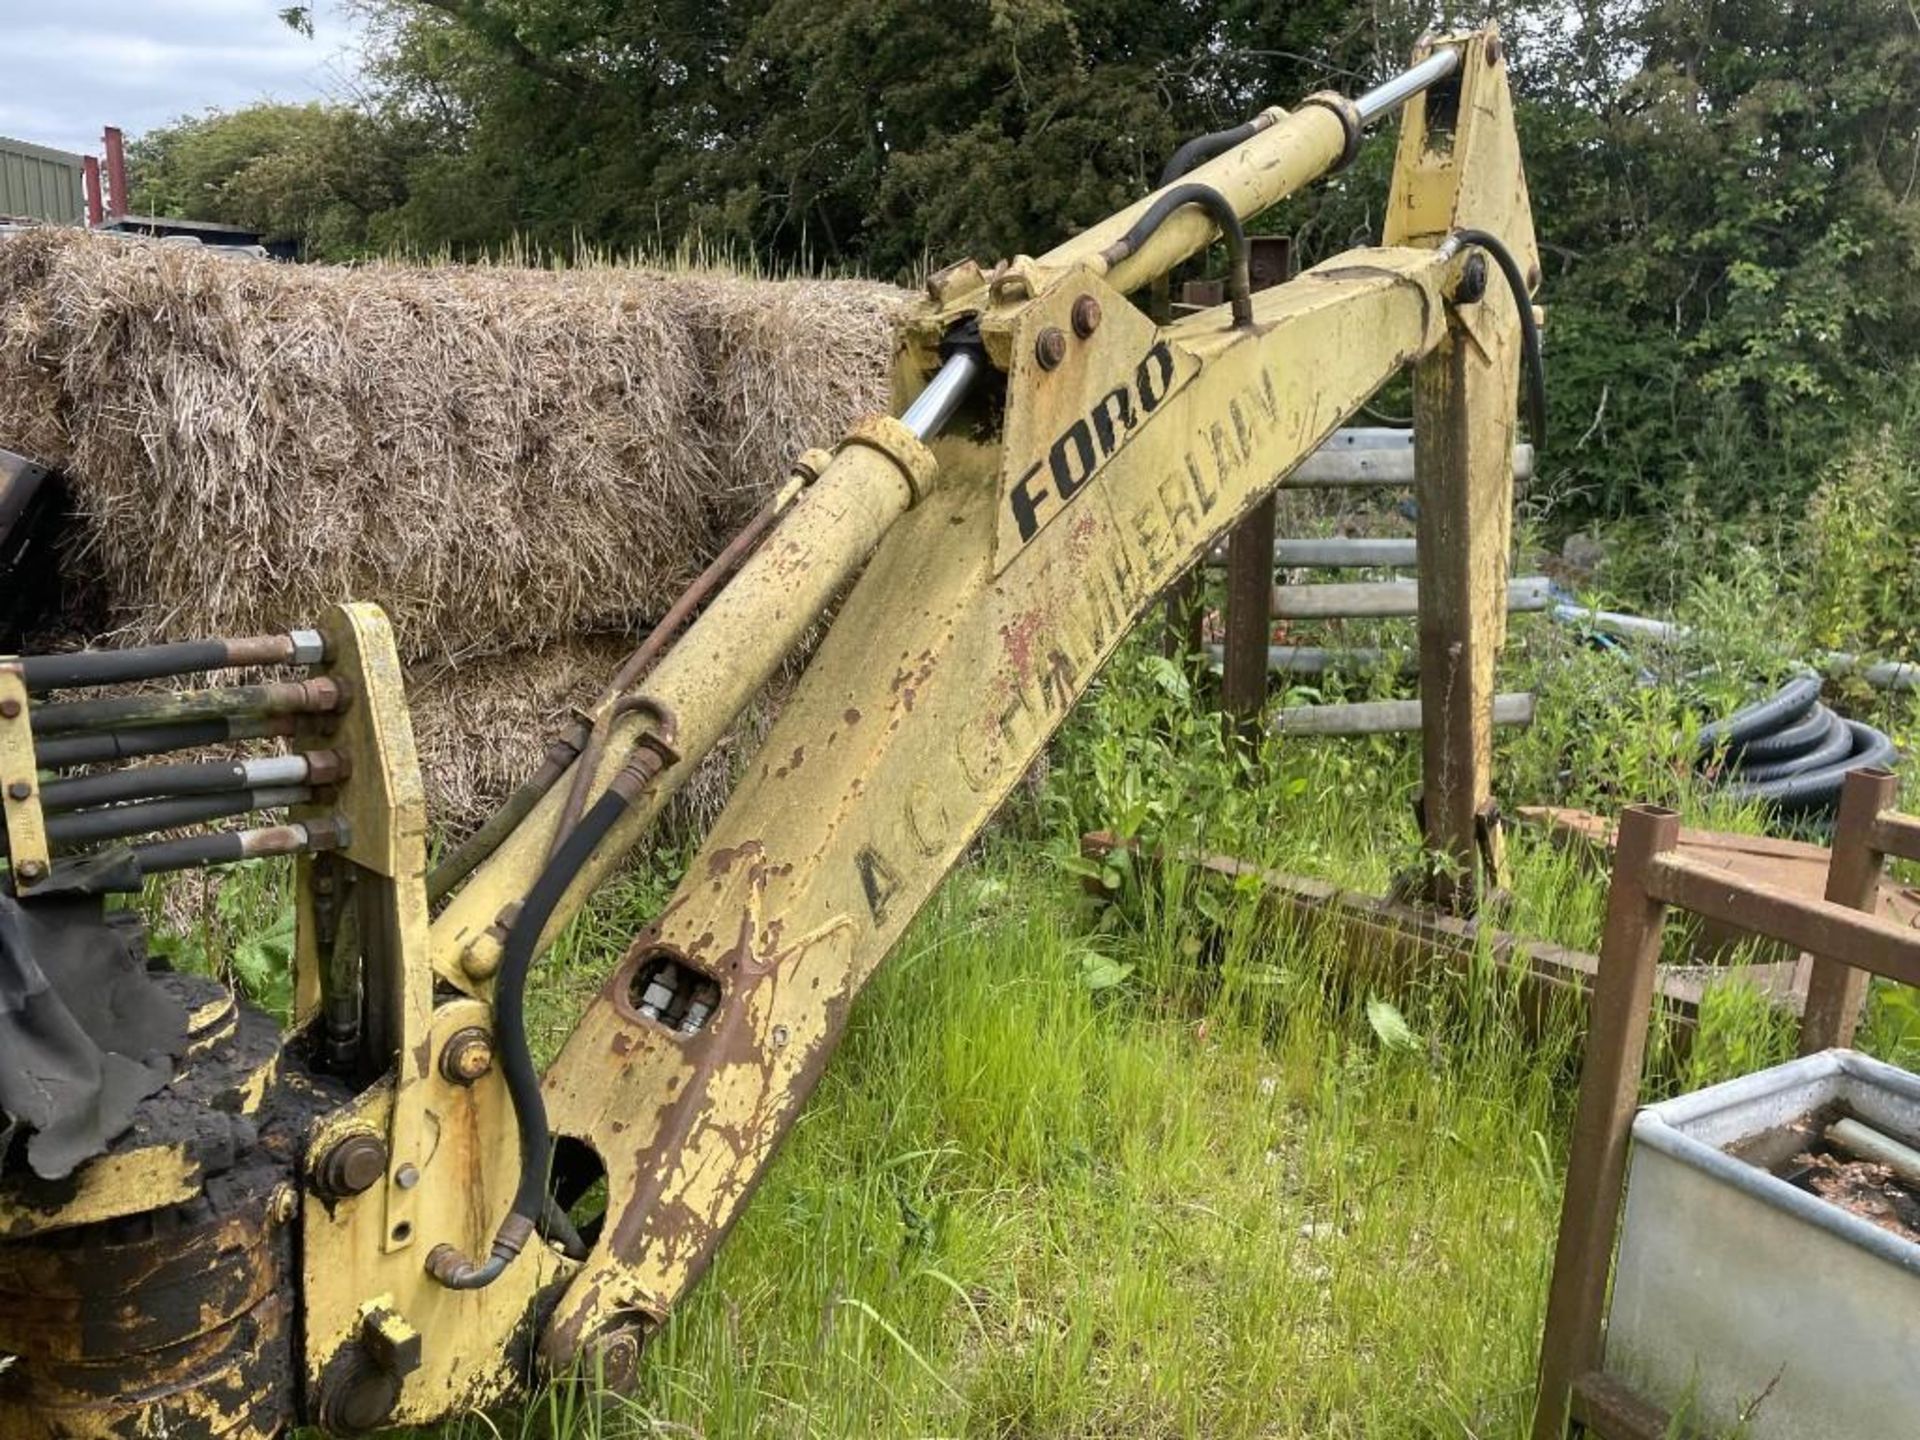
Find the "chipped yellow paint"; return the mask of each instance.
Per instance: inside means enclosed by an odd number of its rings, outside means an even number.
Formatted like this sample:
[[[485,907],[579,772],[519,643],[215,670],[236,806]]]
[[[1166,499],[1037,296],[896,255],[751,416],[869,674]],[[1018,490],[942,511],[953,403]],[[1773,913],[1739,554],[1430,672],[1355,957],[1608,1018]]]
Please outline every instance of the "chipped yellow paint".
[[[183,1145],[169,1145],[98,1157],[77,1171],[75,1193],[56,1206],[38,1207],[15,1192],[0,1192],[0,1239],[9,1240],[143,1212],[185,1202],[199,1194],[203,1178],[202,1168],[190,1159]]]
[[[24,867],[37,866],[39,876],[48,873],[49,853],[31,733],[31,703],[19,665],[0,663],[0,706],[10,704],[18,708],[12,719],[0,715],[0,816],[4,821],[9,850],[9,863],[17,877]],[[28,788],[24,797],[15,798],[13,787],[20,783]]]
[[[305,1314],[305,1368],[309,1395],[341,1349],[357,1340],[369,1305],[385,1306],[423,1338],[421,1368],[405,1378],[393,1423],[421,1423],[499,1402],[513,1394],[521,1378],[509,1356],[510,1345],[528,1326],[535,1293],[567,1277],[575,1265],[535,1242],[492,1287],[459,1293],[442,1287],[425,1272],[424,1255],[442,1241],[482,1255],[510,1202],[518,1178],[517,1132],[498,1069],[465,1087],[445,1081],[435,1064],[423,1086],[424,1129],[435,1141],[423,1154],[415,1196],[415,1244],[404,1251],[388,1247],[382,1187],[332,1203],[309,1192],[304,1198],[301,1296]],[[356,1129],[387,1133],[392,1093],[390,1080],[374,1087],[321,1124],[309,1145],[308,1155],[319,1156],[340,1136]],[[491,1011],[483,1003],[462,998],[440,1006],[433,1015],[428,1047],[436,1058],[448,1038],[462,1028],[488,1025]]]
[[[545,867],[570,777],[563,778],[429,924],[424,896],[424,808],[390,632],[372,607],[345,607],[326,622],[333,666],[353,695],[334,738],[362,767],[342,789],[354,863],[394,972],[387,1076],[315,1127],[309,1162],[353,1128],[388,1137],[387,1181],[356,1197],[301,1199],[301,1359],[308,1396],[373,1325],[423,1343],[391,1423],[426,1423],[511,1397],[526,1340],[550,1368],[574,1363],[611,1329],[660,1320],[698,1277],[829,1060],[855,995],[1141,614],[1239,518],[1390,378],[1416,364],[1423,422],[1447,426],[1421,490],[1474,530],[1462,571],[1477,596],[1506,523],[1485,508],[1491,454],[1511,444],[1512,304],[1469,317],[1449,303],[1461,264],[1435,247],[1457,222],[1500,230],[1529,261],[1534,249],[1503,74],[1482,33],[1464,38],[1463,120],[1448,158],[1403,137],[1387,246],[1353,250],[1255,298],[1251,325],[1233,327],[1225,306],[1155,327],[1124,295],[1210,239],[1211,223],[1187,210],[1112,275],[1100,252],[1148,201],[998,277],[964,266],[941,281],[904,341],[893,385],[902,401],[924,384],[946,323],[977,314],[989,356],[1006,374],[1004,409],[983,403],[931,451],[892,419],[874,418],[850,435],[780,525],[637,689],[676,720],[680,759],[633,808],[574,880],[547,936],[579,909],[831,601],[840,614],[723,815],[661,915],[606,981],[543,1082],[554,1133],[589,1146],[607,1170],[606,1224],[584,1263],[535,1242],[486,1290],[449,1291],[425,1273],[424,1255],[440,1242],[482,1256],[510,1203],[519,1171],[514,1117],[497,1069],[464,1086],[442,1077],[437,1059],[456,1030],[491,1026],[488,992],[498,951],[485,934]],[[1335,111],[1309,104],[1194,174],[1250,214],[1328,170],[1345,144]],[[720,1004],[699,1032],[685,1035],[638,1013],[632,992],[640,968],[662,951],[720,986]],[[308,864],[299,869],[298,1007],[313,1018],[320,994]],[[649,716],[616,721],[592,793],[609,784]],[[1070,336],[1064,361],[1049,371],[1032,360],[1042,329]],[[1484,636],[1493,620],[1478,601],[1449,609]],[[1103,317],[1090,334],[1072,329],[1073,306],[1090,299]],[[145,1186],[136,1209],[170,1192]],[[462,994],[435,1004],[436,981]]]

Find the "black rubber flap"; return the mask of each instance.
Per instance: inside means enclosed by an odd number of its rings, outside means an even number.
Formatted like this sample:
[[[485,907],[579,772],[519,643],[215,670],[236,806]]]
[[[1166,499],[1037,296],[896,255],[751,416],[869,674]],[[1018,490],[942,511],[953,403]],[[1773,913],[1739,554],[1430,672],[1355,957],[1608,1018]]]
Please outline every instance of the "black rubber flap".
[[[44,1179],[62,1179],[128,1129],[138,1102],[167,1086],[186,1047],[188,1017],[182,1004],[155,987],[129,943],[127,930],[104,919],[100,898],[37,900],[27,907],[0,893],[0,1106],[14,1128],[29,1130],[25,1149],[28,1166]]]

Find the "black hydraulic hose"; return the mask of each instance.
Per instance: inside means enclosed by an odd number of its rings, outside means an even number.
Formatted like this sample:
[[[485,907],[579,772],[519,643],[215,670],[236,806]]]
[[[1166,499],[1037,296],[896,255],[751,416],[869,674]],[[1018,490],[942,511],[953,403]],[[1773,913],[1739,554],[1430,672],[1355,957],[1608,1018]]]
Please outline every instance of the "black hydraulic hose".
[[[509,1214],[497,1230],[488,1259],[477,1267],[448,1245],[436,1246],[428,1261],[429,1271],[449,1289],[480,1289],[492,1283],[518,1255],[545,1212],[548,1198],[546,1178],[552,1139],[538,1073],[529,1047],[525,1016],[526,985],[538,939],[575,877],[632,801],[611,787],[589,808],[541,872],[508,933],[494,987],[494,1033],[501,1072],[515,1113],[520,1161],[518,1184]]]
[[[1743,771],[1801,757],[1830,739],[1840,722],[1836,714],[1817,702],[1802,719],[1790,722],[1771,732],[1753,738],[1731,748],[1731,760]]]
[[[1254,137],[1272,123],[1264,117],[1260,117],[1235,127],[1194,137],[1181,144],[1167,162],[1160,175],[1158,185],[1163,188],[1206,162]]]
[[[59,654],[22,657],[19,662],[28,690],[36,695],[61,689],[119,684],[239,667],[317,664],[325,658],[325,643],[315,631],[296,631],[288,634],[199,640],[118,649],[84,650]]]
[[[35,741],[35,759],[43,770],[120,760],[251,739],[291,735],[297,726],[292,715],[262,719],[224,719],[151,726],[123,731],[54,737]]]
[[[1856,769],[1886,766],[1895,760],[1895,748],[1889,737],[1872,727],[1856,721],[1847,721],[1852,752],[1836,763],[1765,782],[1735,784],[1727,787],[1724,793],[1737,800],[1762,800],[1784,814],[1799,814],[1831,807],[1836,802],[1846,774]]]
[[[1853,735],[1846,721],[1822,705],[1819,709],[1827,721],[1825,732],[1815,747],[1788,758],[1756,764],[1748,763],[1743,755],[1722,777],[1726,782],[1745,784],[1771,781],[1822,768],[1846,759],[1854,748]]]
[[[1250,264],[1245,228],[1231,203],[1216,188],[1196,182],[1185,182],[1162,192],[1125,234],[1101,253],[1110,269],[1138,251],[1173,213],[1190,204],[1200,206],[1219,229],[1229,252],[1230,271],[1228,285],[1234,326],[1244,327],[1252,324]]]
[[[449,1289],[470,1290],[489,1286],[518,1255],[549,1211],[547,1180],[552,1138],[538,1073],[528,1040],[525,1010],[526,985],[540,936],[577,876],[609,832],[649,784],[678,757],[672,748],[676,727],[671,716],[651,700],[637,700],[633,707],[653,711],[660,733],[642,737],[631,760],[573,828],[540,873],[507,933],[493,991],[495,1049],[516,1121],[521,1171],[511,1209],[497,1230],[487,1260],[477,1265],[449,1244],[436,1245],[426,1258],[429,1274]]]
[[[1709,752],[1723,743],[1731,747],[1771,733],[1805,715],[1818,702],[1822,681],[1817,675],[1803,675],[1795,678],[1774,695],[1744,707],[1725,719],[1705,725],[1698,734],[1698,745],[1702,752]]]
[[[1545,450],[1547,438],[1546,411],[1546,383],[1540,335],[1533,311],[1531,295],[1526,280],[1513,256],[1501,240],[1489,232],[1473,228],[1462,228],[1451,233],[1456,241],[1478,247],[1491,256],[1510,289],[1519,317],[1529,400],[1528,419],[1532,442],[1537,450]]]
[[[46,816],[45,835],[50,846],[71,847],[163,831],[249,813],[309,803],[313,798],[312,789],[303,785],[253,788],[205,795],[175,796]],[[5,843],[0,841],[0,853],[7,851]]]

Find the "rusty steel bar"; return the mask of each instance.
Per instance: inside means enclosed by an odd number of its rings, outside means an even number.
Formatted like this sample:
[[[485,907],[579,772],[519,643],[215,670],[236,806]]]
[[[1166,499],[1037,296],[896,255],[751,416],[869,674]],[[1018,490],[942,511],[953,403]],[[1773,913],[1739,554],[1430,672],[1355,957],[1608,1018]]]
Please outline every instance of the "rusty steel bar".
[[[1607,1288],[1621,1203],[1631,1124],[1638,1104],[1666,904],[1647,883],[1655,867],[1668,861],[1679,837],[1679,814],[1661,807],[1636,805],[1622,812],[1584,1056],[1543,1340],[1532,1440],[1563,1440],[1575,1380],[1600,1368]]]
[[[193,721],[332,713],[343,707],[344,692],[332,678],[322,678],[150,696],[120,696],[60,703],[35,709],[32,716],[34,734],[51,736],[111,730],[124,726],[171,725]]]
[[[1738,878],[1720,865],[1676,853],[1659,857],[1646,874],[1647,887],[1665,903],[1766,936],[1820,957],[1843,958],[1852,965],[1909,985],[1920,985],[1920,936],[1888,920],[1825,901],[1811,901],[1789,890],[1755,880]]]
[[[1920,861],[1920,817],[1902,814],[1881,813],[1874,821],[1871,842],[1874,849],[1885,855],[1912,861]],[[1849,775],[1849,781],[1854,775],[1880,773],[1873,770],[1861,770]]]
[[[1598,1371],[1581,1376],[1575,1383],[1572,1400],[1572,1414],[1574,1422],[1601,1440],[1695,1440],[1691,1429],[1674,1432],[1671,1415],[1641,1396],[1623,1381]]]
[[[1255,504],[1232,532],[1228,551],[1221,705],[1230,723],[1244,731],[1256,722],[1266,701],[1268,681],[1267,651],[1272,631],[1267,599],[1271,590],[1276,508],[1275,495],[1271,492]]]
[[[428,901],[431,906],[443,899],[482,863],[501,843],[578,759],[593,730],[588,721],[580,720],[550,746],[539,769],[507,798],[491,816],[432,869],[427,878]]]
[[[1876,909],[1886,847],[1880,843],[1880,815],[1892,805],[1898,790],[1896,777],[1884,769],[1863,769],[1849,773],[1843,782],[1824,897],[1831,903],[1870,913]],[[1840,958],[1813,955],[1799,1041],[1801,1055],[1850,1044],[1867,988],[1868,974]]]
[[[262,738],[290,736],[295,728],[294,716],[242,718],[147,726],[135,730],[56,737],[35,741],[36,760],[42,769],[52,769],[116,761]]]
[[[320,664],[325,658],[325,642],[316,630],[296,630],[284,634],[237,638],[220,638],[117,649],[85,650],[63,654],[23,657],[20,662],[30,692],[38,694],[61,689],[135,682],[235,667]]]
[[[703,605],[755,551],[800,491],[817,476],[819,465],[810,464],[810,451],[788,485],[772,496],[673,603],[632,654],[624,660],[604,693],[609,699],[622,695],[648,674],[673,639]],[[583,814],[594,783],[601,770],[613,718],[610,713],[589,729],[567,792],[549,853],[556,854]],[[467,867],[469,873],[484,855]]]

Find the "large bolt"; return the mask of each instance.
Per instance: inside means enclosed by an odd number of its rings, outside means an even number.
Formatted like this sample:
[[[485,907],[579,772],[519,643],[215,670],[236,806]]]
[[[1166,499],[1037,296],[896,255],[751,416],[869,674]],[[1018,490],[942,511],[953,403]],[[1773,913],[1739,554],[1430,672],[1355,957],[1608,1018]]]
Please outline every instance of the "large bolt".
[[[30,798],[33,793],[31,783],[24,780],[17,780],[8,784],[7,791],[9,798],[17,802],[24,801]]]
[[[1092,294],[1084,294],[1076,298],[1071,308],[1070,319],[1073,332],[1082,339],[1090,338],[1097,330],[1102,318],[1102,310],[1099,302]]]
[[[21,860],[16,867],[16,873],[21,881],[31,883],[42,879],[47,873],[47,865],[36,859]]]
[[[11,720],[16,719],[20,716],[22,708],[20,702],[17,698],[9,697],[0,701],[0,718]]]
[[[453,1085],[471,1085],[487,1074],[493,1066],[493,1053],[490,1035],[485,1029],[476,1026],[459,1029],[449,1039],[441,1052],[440,1067],[442,1076]]]
[[[1036,360],[1043,370],[1054,370],[1066,357],[1068,343],[1066,335],[1060,328],[1050,326],[1041,330],[1035,341],[1035,352]]]
[[[326,1198],[337,1200],[364,1193],[384,1176],[389,1158],[386,1144],[377,1136],[369,1132],[357,1131],[343,1137],[330,1147],[313,1167],[312,1174],[316,1186]]]
[[[638,1326],[630,1325],[606,1331],[590,1342],[585,1355],[586,1375],[595,1380],[605,1389],[617,1394],[631,1394],[637,1386],[641,1345],[641,1332]]]

